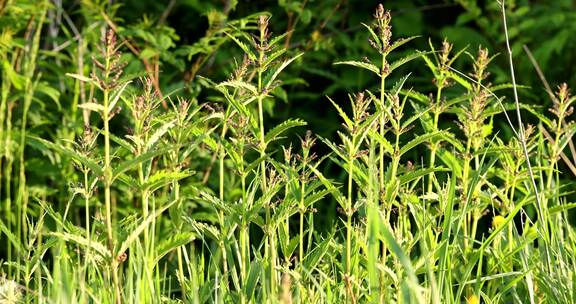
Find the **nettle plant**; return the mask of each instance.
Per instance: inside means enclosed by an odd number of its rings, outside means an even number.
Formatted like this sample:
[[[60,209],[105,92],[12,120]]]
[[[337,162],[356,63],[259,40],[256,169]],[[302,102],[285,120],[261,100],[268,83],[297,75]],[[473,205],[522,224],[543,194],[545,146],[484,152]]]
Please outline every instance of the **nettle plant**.
[[[336,139],[320,137],[308,130],[295,145],[284,139],[307,123],[293,118],[271,127],[266,124],[268,113],[273,113],[275,99],[288,100],[291,66],[303,65],[307,57],[290,48],[291,32],[273,37],[269,14],[257,14],[221,25],[225,17],[212,12],[207,37],[189,52],[199,56],[191,70],[195,76],[218,49],[234,43],[242,54],[227,79],[218,82],[198,75],[185,86],[202,91],[202,101],[163,92],[158,70],[167,49],[158,45],[143,67],[149,77],[128,76],[125,47],[134,52],[126,37],[118,37],[115,28],[103,32],[101,41],[82,42],[77,68],[61,82],[73,88],[74,101],[64,120],[72,124],[55,133],[59,139],[53,142],[27,129],[28,112],[37,92],[54,97],[54,90],[34,79],[45,10],[34,21],[22,67],[16,64],[19,52],[0,54],[2,63],[0,125],[3,213],[0,230],[8,240],[7,262],[0,265],[0,302],[110,303],[456,303],[508,303],[575,302],[574,283],[576,237],[568,221],[568,210],[576,206],[567,200],[572,191],[561,172],[565,165],[576,174],[572,139],[576,129],[570,118],[575,98],[564,83],[554,92],[544,83],[552,102],[551,119],[535,106],[520,105],[514,76],[512,84],[492,84],[488,70],[494,56],[480,46],[476,52],[454,51],[449,40],[398,59],[396,51],[418,37],[393,39],[391,12],[378,5],[371,24],[363,24],[373,53],[369,58],[336,62],[337,70],[349,65],[374,78],[375,87],[348,94],[348,104],[330,96],[326,98],[344,124]],[[32,146],[61,168],[69,194],[34,195],[28,204],[26,145]],[[396,75],[410,61],[422,61],[431,72],[432,92],[410,87],[411,75]],[[317,229],[330,218],[316,212],[332,207],[339,213],[328,229]],[[538,126],[522,124],[520,109],[535,115]],[[512,137],[497,130],[499,118],[505,117]],[[513,88],[514,102],[495,95]],[[472,71],[467,75],[453,68],[462,61]],[[318,156],[318,146],[325,145],[331,152]],[[143,28],[137,28],[138,36],[152,39]],[[345,174],[343,180],[334,177],[333,167]],[[21,97],[23,111],[13,111]],[[509,110],[517,111],[517,119],[508,118]],[[2,43],[3,51],[15,45]]]

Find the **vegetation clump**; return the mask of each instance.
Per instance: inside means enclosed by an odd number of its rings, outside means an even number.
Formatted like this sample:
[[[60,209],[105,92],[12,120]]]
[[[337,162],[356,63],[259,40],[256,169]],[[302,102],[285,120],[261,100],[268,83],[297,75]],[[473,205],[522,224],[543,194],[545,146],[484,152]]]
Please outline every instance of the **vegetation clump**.
[[[196,43],[175,49],[180,36],[165,23],[176,2],[172,0],[156,24],[147,18],[135,26],[121,23],[122,6],[108,1],[84,1],[72,5],[81,13],[74,14],[62,8],[61,1],[9,1],[0,4],[0,76],[0,303],[568,303],[576,303],[576,233],[569,221],[576,171],[573,138],[576,126],[571,119],[575,100],[565,82],[552,91],[535,60],[534,64],[551,102],[548,112],[519,98],[528,87],[516,84],[505,2],[500,6],[509,67],[496,78],[491,72],[498,57],[482,46],[459,48],[448,40],[429,39],[426,49],[418,50],[419,36],[397,38],[392,12],[378,4],[369,23],[361,23],[363,44],[330,63],[326,70],[315,68],[311,57],[330,53],[325,28],[339,6],[304,40],[298,26],[313,19],[305,1],[278,1],[288,16],[287,32],[273,34],[275,18],[264,12],[232,19],[237,2],[228,0],[223,10],[206,10],[207,31]],[[323,103],[317,114],[337,116],[338,124],[326,133],[299,116],[283,118],[282,109],[316,98]],[[313,73],[329,78],[338,89],[324,89],[306,77]],[[365,81],[343,82],[332,74],[343,70]]]

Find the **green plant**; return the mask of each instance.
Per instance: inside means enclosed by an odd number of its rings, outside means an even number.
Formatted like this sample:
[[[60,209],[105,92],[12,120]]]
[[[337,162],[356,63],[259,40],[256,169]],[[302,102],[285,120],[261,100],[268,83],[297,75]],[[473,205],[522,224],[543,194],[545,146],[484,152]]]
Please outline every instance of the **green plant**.
[[[457,48],[446,38],[439,49],[431,38],[428,51],[415,50],[426,41],[416,36],[396,39],[404,19],[377,5],[372,22],[340,31],[336,28],[349,4],[329,0],[324,3],[281,1],[270,11],[288,14],[287,23],[265,11],[242,17],[244,6],[231,0],[223,5],[190,1],[144,4],[162,11],[161,17],[147,16],[135,22],[128,7],[137,10],[137,3],[112,4],[108,1],[82,1],[74,13],[59,2],[0,2],[0,64],[0,201],[0,302],[15,303],[437,303],[574,303],[574,282],[576,237],[570,222],[574,165],[572,106],[576,100],[565,83],[553,92],[535,58],[531,59],[550,99],[549,114],[522,99],[530,89],[517,83],[514,71],[514,38],[505,22],[503,30],[508,56],[491,56],[486,46]],[[206,30],[189,45],[190,36],[166,22],[177,6],[205,13]],[[306,99],[307,106],[323,103],[316,115],[338,116],[343,130],[328,122],[324,130],[291,114],[291,107]],[[512,83],[502,83],[501,57],[510,65]],[[272,36],[272,28],[286,28],[287,32]],[[504,22],[510,9],[498,6]],[[473,11],[472,0],[458,2]],[[479,17],[478,25],[494,27]],[[315,15],[316,6],[330,9]],[[365,14],[354,11],[349,14],[354,19]]]

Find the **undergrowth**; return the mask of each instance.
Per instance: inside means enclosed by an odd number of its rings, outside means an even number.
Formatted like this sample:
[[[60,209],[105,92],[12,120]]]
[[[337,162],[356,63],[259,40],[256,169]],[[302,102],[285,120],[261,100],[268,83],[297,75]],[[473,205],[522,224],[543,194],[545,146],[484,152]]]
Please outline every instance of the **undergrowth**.
[[[520,101],[512,64],[511,83],[493,84],[488,70],[495,56],[482,46],[456,50],[449,41],[429,41],[429,50],[413,50],[407,57],[395,54],[420,37],[396,38],[391,24],[392,14],[379,4],[370,23],[363,24],[371,51],[360,58],[342,58],[332,69],[359,69],[379,85],[349,93],[347,98],[326,95],[326,110],[337,112],[343,125],[334,138],[315,136],[313,130],[305,131],[306,122],[296,117],[272,126],[267,118],[274,110],[274,100],[290,100],[287,87],[302,84],[289,70],[308,63],[304,51],[290,46],[291,31],[275,36],[269,28],[274,19],[266,12],[222,23],[226,16],[210,15],[210,28],[191,54],[197,55],[190,82],[184,90],[166,91],[160,80],[162,62],[169,61],[170,31],[165,28],[157,42],[143,28],[124,31],[106,13],[106,3],[84,7],[88,22],[81,30],[68,23],[76,49],[48,48],[46,17],[54,13],[50,2],[10,4],[0,17],[8,21],[25,11],[28,22],[1,29],[0,179],[1,218],[0,225],[0,303],[505,303],[576,303],[576,236],[567,214],[576,204],[567,200],[575,184],[561,177],[576,175],[573,140],[576,126],[570,119],[575,99],[565,83],[553,91],[542,76],[553,106],[547,112]],[[244,57],[236,58],[227,79],[213,79],[196,75],[222,45],[239,49]],[[431,72],[427,75],[403,74],[408,63],[422,64]],[[414,77],[427,77],[435,89],[422,91],[411,84]],[[68,67],[56,75],[43,61],[49,59]],[[537,118],[538,125],[523,124],[521,114]],[[337,211],[336,220],[326,223],[324,212]],[[463,61],[470,72],[460,72],[453,63]],[[506,121],[508,129],[499,131],[497,121]],[[59,122],[55,129],[47,128],[49,119]]]

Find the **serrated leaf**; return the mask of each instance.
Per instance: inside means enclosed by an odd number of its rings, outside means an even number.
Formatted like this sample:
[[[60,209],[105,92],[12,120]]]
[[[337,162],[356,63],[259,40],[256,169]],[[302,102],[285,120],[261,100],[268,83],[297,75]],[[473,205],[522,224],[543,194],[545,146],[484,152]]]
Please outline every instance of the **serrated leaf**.
[[[300,119],[289,119],[279,124],[267,132],[265,136],[265,140],[266,144],[268,144],[273,141],[280,139],[280,135],[286,131],[292,128],[306,125],[308,124],[304,121]]]
[[[278,50],[267,56],[266,60],[263,65],[263,70],[267,69],[268,66],[285,53],[286,53],[286,49],[284,48],[282,48]]]
[[[59,144],[53,143],[44,139],[38,137],[32,136],[28,136],[28,140],[35,141],[41,145],[47,148],[55,151],[73,159],[79,163],[85,166],[94,172],[96,175],[101,176],[103,172],[102,169],[98,163],[78,153],[77,152]]]
[[[232,88],[246,90],[250,92],[254,95],[258,95],[258,91],[256,87],[246,82],[237,80],[228,80],[230,81],[225,81],[220,83],[217,87],[227,86]]]
[[[405,38],[402,38],[397,40],[385,50],[386,52],[386,54],[388,54],[397,48],[413,40],[414,39],[421,37],[417,35],[418,36],[413,36]]]
[[[372,27],[364,23],[360,23],[366,28],[367,28],[372,38],[372,39],[377,45],[380,50],[382,49],[382,44],[380,38],[374,31]]]
[[[98,113],[102,115],[104,110],[104,107],[101,105],[96,103],[90,102],[87,103],[79,104],[78,107],[84,109],[85,109]]]
[[[369,132],[369,136],[377,141],[383,147],[385,152],[391,155],[393,154],[394,149],[393,147],[387,139],[374,130],[370,130]]]
[[[400,151],[400,155],[402,155],[408,152],[409,151],[413,148],[420,144],[428,141],[434,138],[438,137],[443,133],[445,132],[441,131],[435,131],[437,132],[428,133],[421,135],[418,136],[413,139],[401,147]]]
[[[319,244],[315,244],[314,249],[305,256],[302,262],[304,267],[310,272],[314,270],[325,255],[330,247],[331,242],[333,238],[326,238]]]
[[[131,169],[138,164],[149,160],[155,157],[169,152],[172,148],[164,148],[156,150],[147,152],[136,157],[132,159],[126,160],[115,166],[112,176],[112,181],[116,178],[121,174]]]
[[[188,177],[192,174],[189,172],[185,172],[160,170],[156,172],[147,179],[141,186],[142,188],[147,189],[152,192],[163,186]]]
[[[333,64],[338,65],[349,65],[365,69],[370,71],[374,73],[378,76],[380,77],[380,70],[378,67],[371,63],[355,61],[339,61],[341,62],[336,62]]]
[[[156,265],[164,256],[172,251],[193,241],[196,239],[196,234],[189,232],[180,232],[170,236],[166,239],[161,240],[155,247],[155,256],[154,265]]]
[[[331,181],[324,177],[325,176],[314,167],[310,165],[308,165],[311,170],[322,183],[326,188],[332,195],[341,206],[343,208],[345,208],[347,203],[345,198],[344,196],[340,191],[338,187],[334,186],[334,185]]]
[[[23,245],[19,242],[19,238],[17,238],[8,227],[4,224],[7,219],[2,219],[4,220],[0,220],[0,232],[4,233],[4,234],[16,250],[19,254],[24,254],[26,251]],[[7,246],[6,242],[5,244],[4,242],[3,246]]]
[[[80,81],[93,84],[100,89],[102,88],[93,80],[94,79],[82,75],[70,73],[66,73],[66,76],[68,76],[76,79]]]
[[[231,39],[241,48],[244,53],[248,55],[249,59],[256,61],[257,58],[256,57],[247,45],[241,41],[237,38],[230,34],[226,32],[223,33],[225,34]]]
[[[354,123],[348,117],[344,111],[328,96],[327,97],[328,99],[333,105],[336,109],[340,116],[344,121],[347,127],[351,130],[354,125]]]
[[[289,59],[284,61],[274,72],[271,76],[269,80],[267,82],[265,86],[266,89],[270,88],[273,83],[280,73],[291,63],[295,60],[303,55],[305,53],[299,53],[299,54]]]
[[[532,106],[524,104],[520,104],[520,108],[527,110],[529,112],[535,116],[542,122],[550,129],[553,129],[554,127],[552,121],[544,115],[539,111],[538,111]]]
[[[389,73],[390,73],[399,67],[407,63],[428,53],[429,52],[418,52],[414,53],[399,59],[390,64]]]
[[[108,105],[108,113],[109,113],[113,112],[116,105],[116,104],[122,95],[122,94],[128,85],[129,83],[130,85],[131,81],[128,81],[124,83],[115,93]]]
[[[173,201],[154,211],[145,218],[143,219],[141,223],[131,230],[132,231],[127,237],[121,244],[118,250],[116,251],[115,256],[116,257],[120,255],[126,251],[129,247],[139,236],[147,227],[149,227],[153,220],[174,204],[177,201]]]
[[[47,83],[43,82],[39,82],[36,87],[37,91],[42,93],[49,97],[57,106],[60,111],[61,107],[59,100],[60,96],[60,92],[56,89],[48,85]]]
[[[447,71],[448,74],[450,78],[451,78],[468,90],[472,90],[473,87],[472,84],[465,79],[459,75],[451,71]]]
[[[144,151],[149,151],[158,140],[175,125],[175,119],[171,121],[164,124],[153,133],[150,137],[146,143]]]
[[[99,253],[102,257],[107,259],[111,257],[110,252],[107,247],[97,241],[93,239],[89,240],[86,238],[80,235],[63,232],[50,232],[47,234],[61,239],[67,242],[72,242],[77,244],[83,247],[88,247],[95,252]]]
[[[450,172],[451,170],[447,168],[439,167],[435,167],[437,168],[426,168],[410,171],[404,174],[398,178],[399,180],[400,185],[403,185],[419,178],[431,174],[429,173],[438,172]]]

